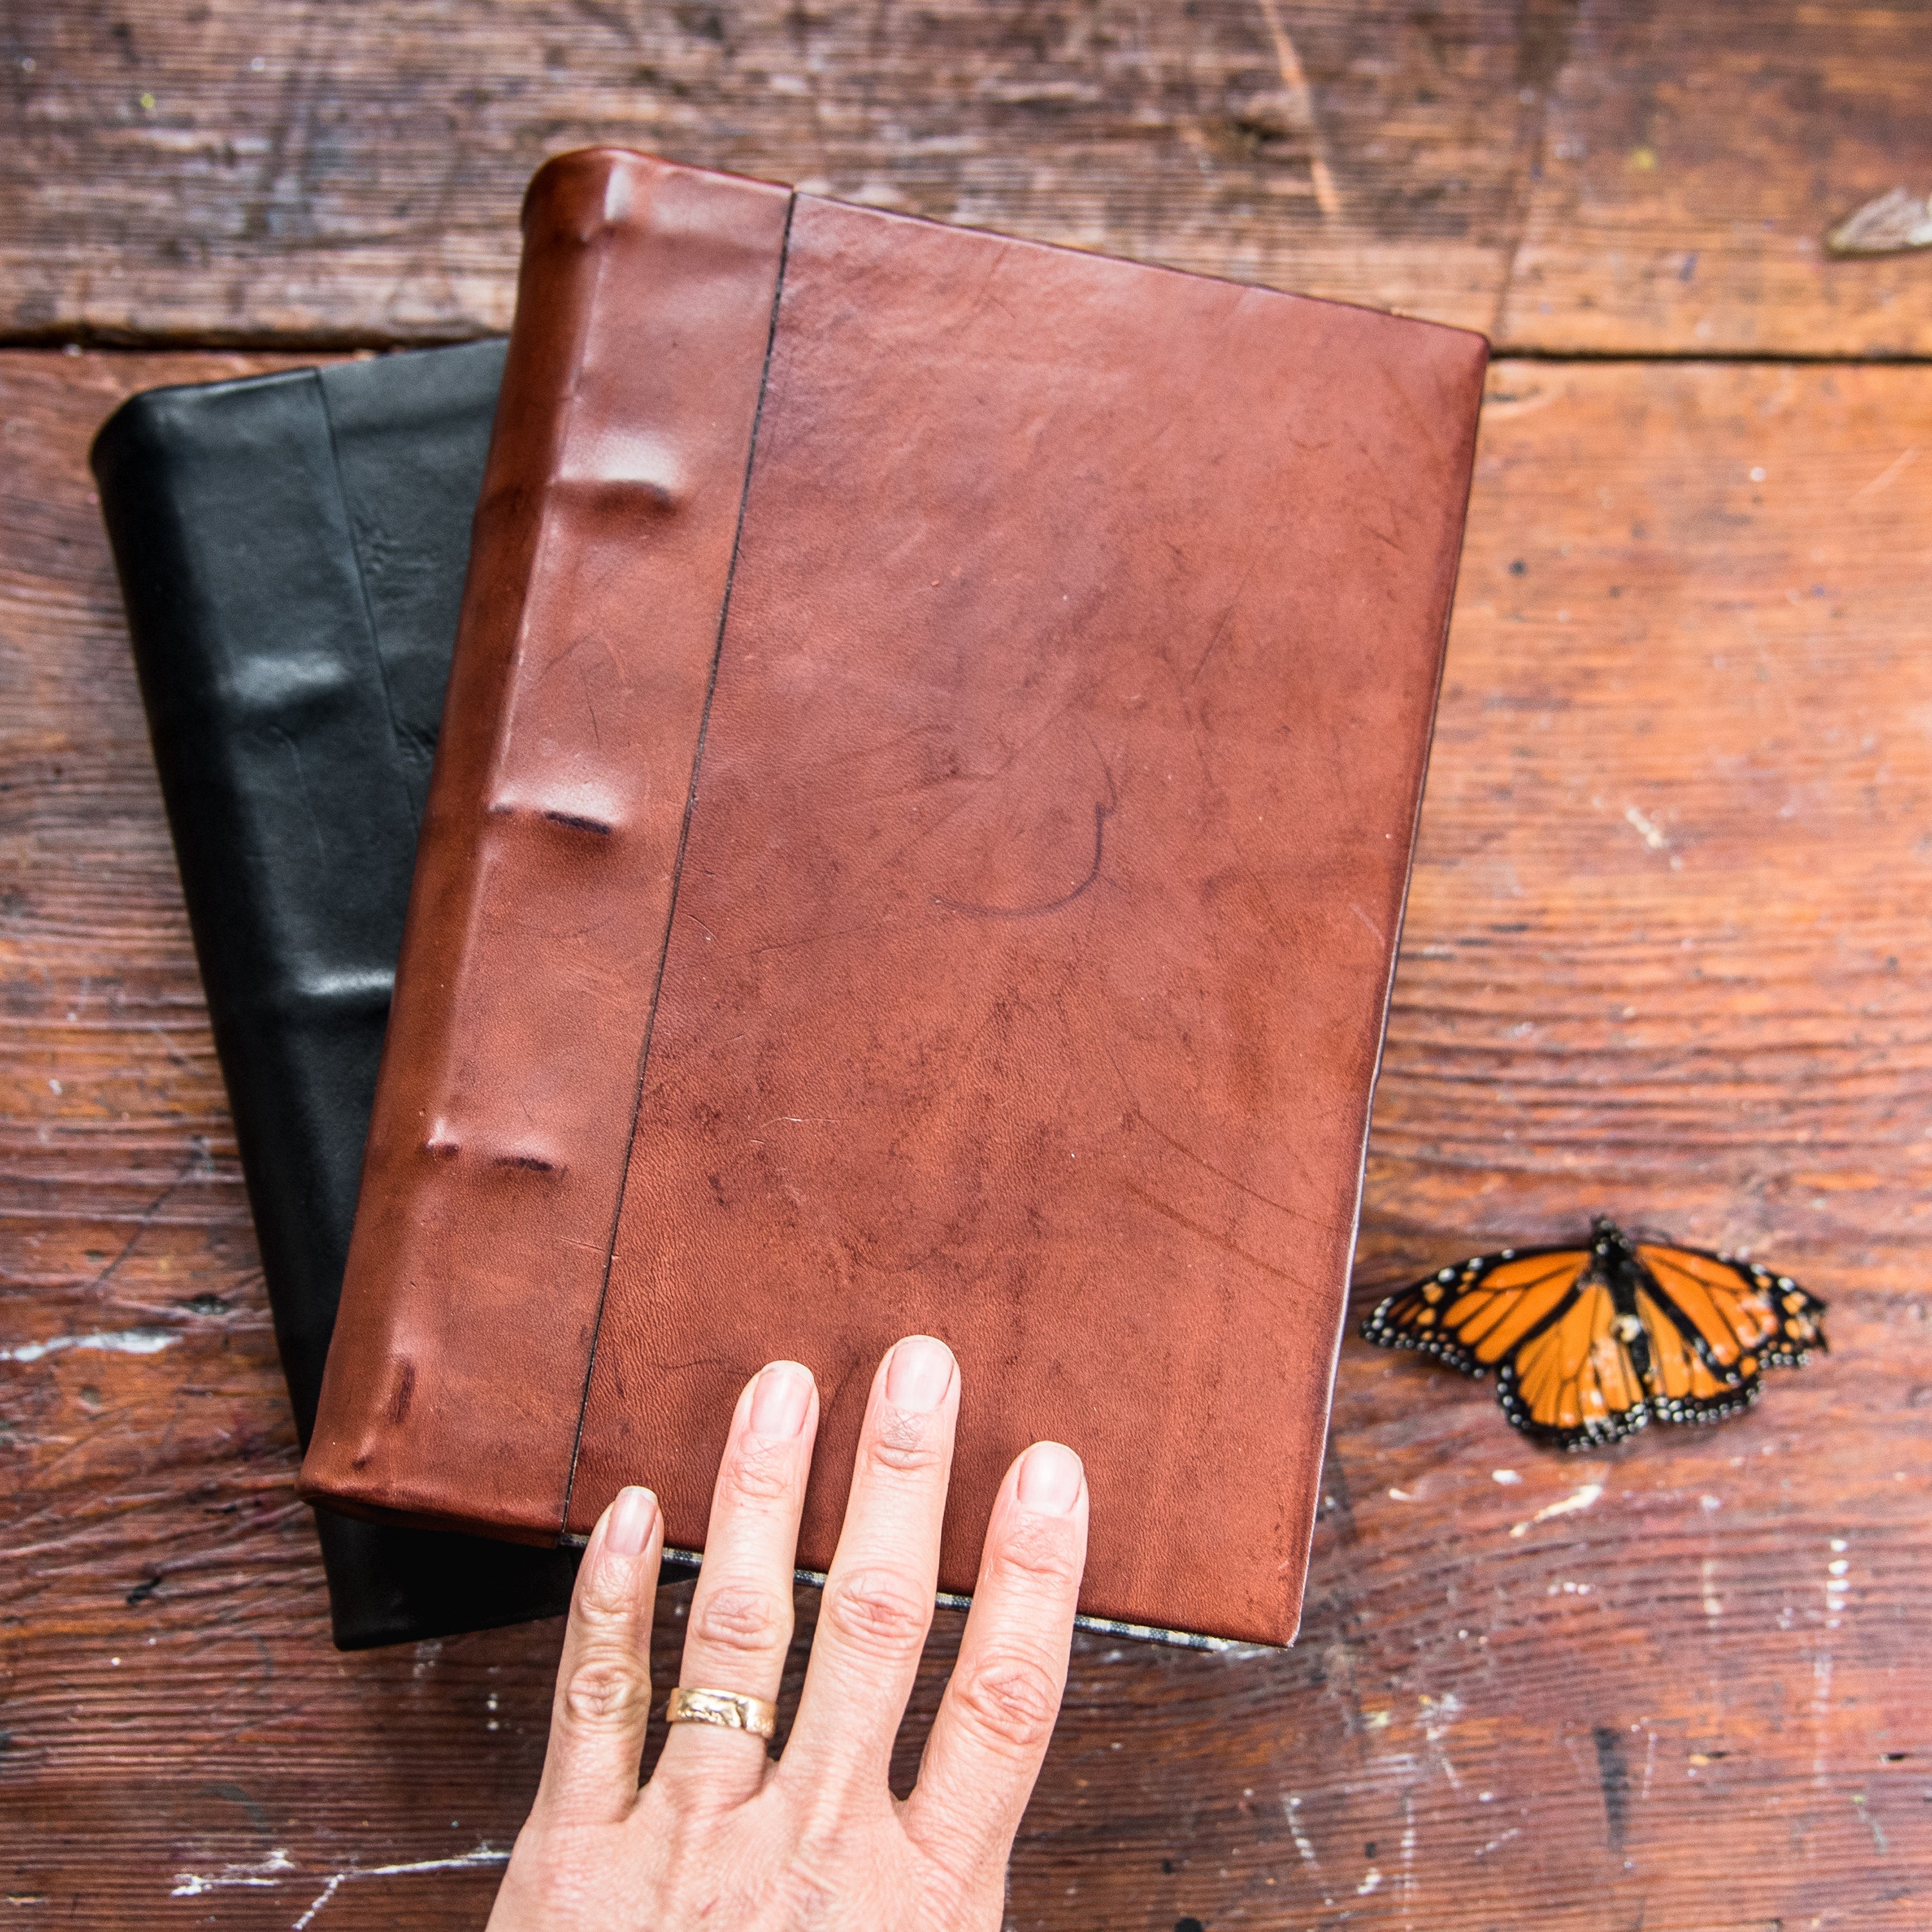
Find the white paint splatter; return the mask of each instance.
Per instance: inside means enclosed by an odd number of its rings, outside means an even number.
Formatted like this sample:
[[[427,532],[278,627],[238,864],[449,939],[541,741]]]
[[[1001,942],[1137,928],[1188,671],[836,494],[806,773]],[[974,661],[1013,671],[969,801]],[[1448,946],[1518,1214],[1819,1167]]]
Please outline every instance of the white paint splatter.
[[[272,1849],[265,1858],[254,1864],[229,1864],[216,1874],[204,1875],[184,1872],[177,1873],[171,1897],[196,1897],[211,1892],[238,1887],[273,1887],[280,1883],[280,1875],[293,1870],[292,1859],[286,1848]]]
[[[1546,1506],[1528,1519],[1513,1526],[1509,1533],[1512,1538],[1520,1538],[1526,1534],[1532,1528],[1549,1520],[1585,1510],[1593,1506],[1605,1492],[1602,1484],[1588,1484],[1578,1489],[1570,1496]]]
[[[1411,1908],[1415,1881],[1412,1867],[1418,1836],[1414,1816],[1412,1791],[1405,1790],[1402,1797],[1405,1826],[1400,1844],[1402,1868],[1400,1883],[1405,1932],[1412,1932],[1413,1924]]]
[[[446,1857],[369,1867],[352,1867],[330,1875],[313,1901],[292,1924],[290,1932],[304,1932],[345,1883],[363,1879],[490,1868],[506,1864],[510,1855],[484,1843],[469,1852]],[[230,1864],[215,1874],[177,1873],[171,1897],[196,1897],[214,1892],[237,1888],[273,1888],[296,1873],[294,1862],[286,1848],[276,1847],[256,1864]]]
[[[1480,1858],[1522,1834],[1522,1827],[1510,1828],[1472,1853],[1473,1858]]]
[[[322,1892],[293,1924],[290,1932],[304,1932],[345,1882],[362,1879],[488,1868],[507,1864],[510,1854],[506,1851],[497,1851],[484,1843],[470,1852],[451,1857],[393,1864],[372,1868],[352,1868],[330,1876]]]
[[[1843,1551],[1848,1546],[1844,1538],[1832,1538],[1829,1545],[1834,1554],[1826,1566],[1826,1579],[1824,1586],[1827,1630],[1840,1628],[1850,1588],[1848,1580],[1849,1562],[1844,1556],[1834,1553]]]
[[[1439,1766],[1453,1789],[1459,1792],[1462,1788],[1459,1774],[1441,1744],[1464,1708],[1460,1699],[1454,1693],[1446,1693],[1439,1699],[1433,1699],[1425,1694],[1418,1699],[1424,1720],[1424,1736]]]
[[[178,1332],[153,1328],[139,1328],[128,1330],[54,1336],[44,1342],[25,1343],[0,1351],[0,1360],[27,1364],[68,1350],[92,1350],[145,1356],[158,1353],[181,1340]]]
[[[1510,1486],[1520,1484],[1523,1480],[1520,1473],[1514,1469],[1504,1469],[1492,1470],[1492,1480],[1499,1485]]]
[[[1661,828],[1637,806],[1634,804],[1628,807],[1624,815],[1627,821],[1636,829],[1646,846],[1652,850],[1668,850],[1669,839]]]
[[[1826,1768],[1826,1727],[1829,1718],[1834,1666],[1834,1658],[1829,1648],[1822,1648],[1814,1659],[1814,1681],[1813,1702],[1814,1742],[1813,1777],[1814,1785],[1822,1789],[1828,1784]]]
[[[1316,1870],[1319,1870],[1319,1861],[1314,1846],[1299,1820],[1298,1814],[1301,1800],[1295,1794],[1284,1794],[1282,1802],[1284,1811],[1298,1853],[1305,1864]]]
[[[1319,1874],[1321,1866],[1313,1844],[1298,1819],[1300,1798],[1293,1793],[1283,1793],[1282,1804],[1298,1855],[1312,1873]],[[1324,1888],[1322,1903],[1325,1908],[1332,1906],[1334,1900]]]
[[[342,1888],[342,1880],[348,1877],[348,1872],[338,1872],[322,1888],[320,1897],[296,1922],[296,1932],[303,1932],[303,1926],[312,1924],[316,1914]]]
[[[1721,1617],[1724,1605],[1715,1589],[1716,1559],[1707,1556],[1702,1560],[1701,1574],[1702,1606],[1707,1618],[1714,1619]]]
[[[1382,1882],[1382,1875],[1377,1868],[1370,1865],[1363,1881],[1356,1888],[1358,1896],[1364,1896],[1372,1894],[1378,1888]]]

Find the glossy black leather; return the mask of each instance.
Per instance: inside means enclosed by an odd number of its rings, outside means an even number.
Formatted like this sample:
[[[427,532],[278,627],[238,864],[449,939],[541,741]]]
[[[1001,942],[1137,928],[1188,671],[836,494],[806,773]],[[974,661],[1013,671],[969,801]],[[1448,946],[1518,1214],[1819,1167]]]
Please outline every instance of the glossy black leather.
[[[280,1348],[302,1442],[310,1432],[353,1220],[358,1174],[504,348],[494,342],[134,396],[103,426],[90,454],[123,590],[141,688],[256,1228]],[[364,1522],[317,1510],[336,1644],[346,1649],[436,1636],[561,1612],[573,1578],[572,1553]]]

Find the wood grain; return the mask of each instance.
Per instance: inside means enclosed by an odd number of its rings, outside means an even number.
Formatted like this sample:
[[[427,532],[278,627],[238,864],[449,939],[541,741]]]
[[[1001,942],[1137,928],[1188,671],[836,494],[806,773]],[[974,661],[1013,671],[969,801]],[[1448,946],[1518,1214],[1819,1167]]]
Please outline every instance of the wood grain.
[[[1506,349],[1594,352],[1932,355],[1932,262],[1921,256],[1828,262],[1821,237],[1845,213],[1896,184],[1932,190],[1932,41],[1922,4],[1666,7],[1624,0],[923,0],[919,5],[596,0],[89,0],[14,10],[0,52],[0,330],[14,340],[371,344],[466,337],[508,325],[522,186],[547,154],[595,141],[616,141],[946,220],[1424,314],[1488,330]]]
[[[1931,370],[1503,362],[1493,370],[1451,656],[1373,1137],[1360,1298],[1444,1257],[1574,1227],[1598,1208],[1778,1256],[1832,1300],[1832,1356],[1772,1384],[1755,1415],[1708,1432],[1658,1431],[1600,1458],[1556,1459],[1513,1436],[1485,1388],[1352,1342],[1345,1346],[1304,1635],[1294,1652],[1202,1655],[1081,1638],[1064,1720],[1016,1856],[1008,1923],[1030,1932],[1178,1925],[1686,1932],[1923,1924],[1932,1870],[1932,1675],[1923,1636],[1932,1556],[1925,1495],[1932,1020],[1926,917],[1932,846],[1932,676],[1923,596],[1932,536]],[[332,1652],[248,1219],[83,450],[93,426],[130,389],[266,366],[263,358],[12,352],[0,369],[0,1856],[11,1924],[428,1928],[478,1924],[538,1774],[555,1624],[344,1658]],[[958,1630],[942,1614],[898,1767],[909,1779]],[[665,1592],[658,1677],[670,1682],[682,1594]]]

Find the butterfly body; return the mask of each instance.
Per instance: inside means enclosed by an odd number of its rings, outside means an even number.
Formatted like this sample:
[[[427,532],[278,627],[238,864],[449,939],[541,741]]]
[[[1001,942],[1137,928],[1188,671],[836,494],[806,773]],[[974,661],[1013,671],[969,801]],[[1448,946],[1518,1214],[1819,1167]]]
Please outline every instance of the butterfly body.
[[[1812,1347],[1825,1348],[1822,1303],[1792,1280],[1756,1263],[1632,1236],[1601,1216],[1586,1242],[1563,1246],[1504,1250],[1439,1270],[1380,1304],[1362,1324],[1365,1338],[1382,1346],[1417,1349],[1478,1378],[1496,1372],[1499,1402],[1511,1423],[1534,1438],[1568,1450],[1591,1450],[1620,1440],[1653,1422],[1706,1424],[1744,1410],[1758,1400],[1764,1368],[1802,1364]]]

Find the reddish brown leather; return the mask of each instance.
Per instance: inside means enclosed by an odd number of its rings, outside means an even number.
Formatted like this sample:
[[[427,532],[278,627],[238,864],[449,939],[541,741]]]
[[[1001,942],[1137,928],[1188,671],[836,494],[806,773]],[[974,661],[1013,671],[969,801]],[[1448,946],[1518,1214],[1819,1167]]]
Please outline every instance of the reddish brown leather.
[[[1462,524],[1486,346],[1462,332],[796,197],[735,561],[596,1347],[524,1245],[442,1256],[410,1226],[497,1218],[494,1168],[452,1216],[452,1162],[412,1148],[370,1166],[344,1316],[357,1360],[324,1392],[324,1418],[382,1467],[350,1483],[354,1501],[478,1521],[533,1531],[567,1468],[555,1390],[590,1361],[566,1525],[580,1534],[624,1480],[658,1489],[672,1543],[698,1546],[730,1402],[764,1360],[794,1354],[818,1374],[824,1413],[800,1561],[830,1559],[870,1367],[898,1334],[922,1328],[956,1348],[966,1392],[941,1581],[966,1589],[998,1474],[1028,1441],[1058,1436],[1087,1458],[1094,1505],[1084,1610],[1142,1624],[1281,1643],[1294,1632],[1355,1222],[1364,1148]],[[451,1025],[452,975],[543,996],[562,977],[561,934],[647,926],[616,878],[556,857],[466,913],[415,908],[402,969],[426,1041]],[[602,1163],[632,1118],[609,1094],[608,1036],[557,1040],[548,1058],[482,1013],[464,1028],[480,1096],[554,1095],[556,1164]],[[391,1420],[398,1334],[448,1346],[415,1310],[470,1300],[464,1413]],[[499,654],[452,700],[444,739],[476,737],[584,621],[560,602],[512,667]],[[584,775],[630,761],[639,723],[610,724],[515,736],[536,768]],[[646,293],[611,250],[604,278],[526,275],[524,304],[627,310]],[[620,437],[656,406],[616,385],[562,426],[562,460],[595,420]],[[647,548],[613,562],[612,610],[649,610],[663,566]],[[656,164],[604,154],[538,176],[533,210],[598,168],[620,178]],[[658,652],[652,626],[614,616],[598,632],[626,662]],[[434,782],[452,818],[482,788],[454,755]],[[383,1090],[415,1082],[421,1043],[395,1040]],[[340,1501],[346,1464],[310,1454],[309,1482]],[[583,546],[559,524],[544,554]]]
[[[565,1502],[750,446],[789,207],[788,190],[607,152],[568,156],[548,166],[526,206],[520,298],[479,508],[460,634],[417,862],[345,1284],[303,1486],[364,1511],[554,1543]]]

